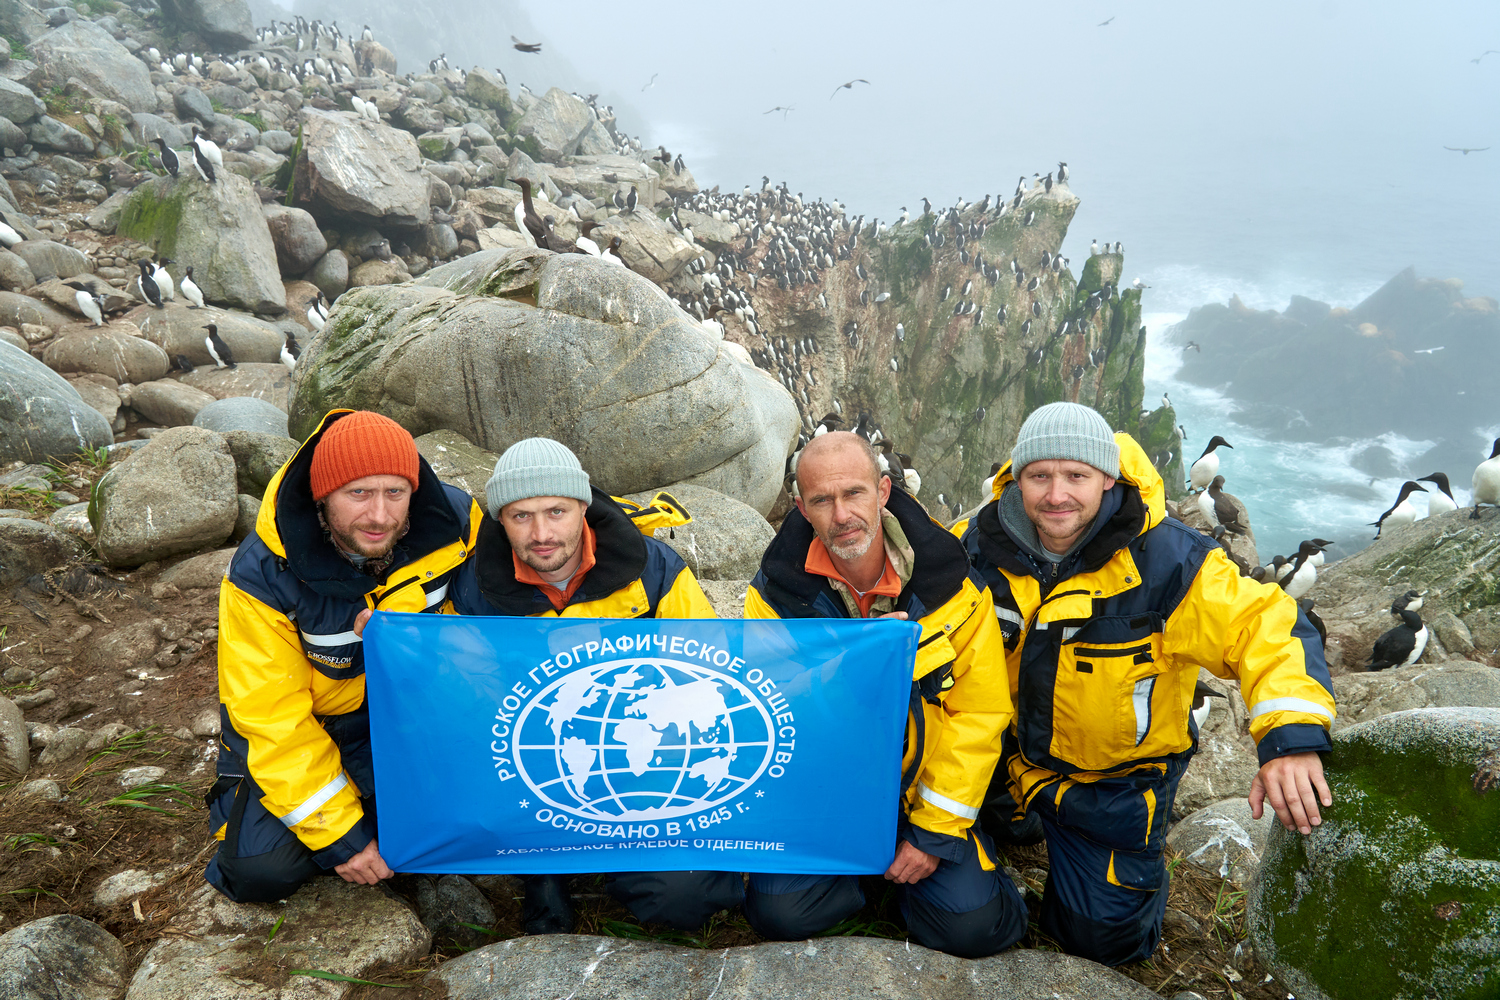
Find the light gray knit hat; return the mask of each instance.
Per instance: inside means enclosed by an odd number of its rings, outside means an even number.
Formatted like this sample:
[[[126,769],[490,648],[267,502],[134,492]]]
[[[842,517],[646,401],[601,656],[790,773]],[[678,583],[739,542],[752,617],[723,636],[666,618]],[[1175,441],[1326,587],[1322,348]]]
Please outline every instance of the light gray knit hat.
[[[1030,462],[1041,460],[1072,460],[1088,464],[1114,478],[1119,478],[1119,447],[1105,418],[1091,407],[1069,402],[1055,402],[1041,407],[1031,413],[1024,422],[1011,453],[1012,475],[1017,477]]]
[[[534,437],[514,443],[498,459],[492,476],[485,485],[488,512],[497,520],[503,507],[516,500],[555,496],[575,498],[586,505],[592,500],[589,477],[574,453],[558,441],[541,437]]]

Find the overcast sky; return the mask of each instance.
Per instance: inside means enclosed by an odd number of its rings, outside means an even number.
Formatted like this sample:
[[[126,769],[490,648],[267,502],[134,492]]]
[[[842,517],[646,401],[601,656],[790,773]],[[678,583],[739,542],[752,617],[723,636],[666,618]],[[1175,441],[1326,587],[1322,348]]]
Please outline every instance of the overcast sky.
[[[890,219],[925,196],[940,204],[1012,190],[1019,174],[1045,173],[1065,158],[1082,205],[1065,250],[1078,260],[1092,238],[1125,242],[1128,274],[1180,285],[1175,294],[1205,294],[1241,283],[1250,291],[1306,283],[1300,290],[1333,298],[1378,283],[1410,263],[1424,276],[1462,277],[1471,293],[1500,295],[1500,101],[1500,54],[1470,62],[1487,48],[1500,49],[1500,3],[1489,0],[1421,4],[1322,0],[1229,5],[1190,0],[836,4],[776,0],[728,5],[664,1],[638,8],[588,0],[559,3],[381,0],[348,9],[333,0],[315,0],[297,9],[337,11],[345,27],[383,18],[414,19],[389,39],[405,73],[435,55],[415,30],[431,30],[453,64],[499,66],[514,83],[598,92],[627,130],[682,154],[702,185],[738,189],[767,175],[810,197],[840,198],[853,212]],[[544,43],[543,56],[525,56],[509,47],[509,34]],[[871,82],[829,97],[837,85],[857,76]],[[1442,147],[1497,147],[1468,157]]]

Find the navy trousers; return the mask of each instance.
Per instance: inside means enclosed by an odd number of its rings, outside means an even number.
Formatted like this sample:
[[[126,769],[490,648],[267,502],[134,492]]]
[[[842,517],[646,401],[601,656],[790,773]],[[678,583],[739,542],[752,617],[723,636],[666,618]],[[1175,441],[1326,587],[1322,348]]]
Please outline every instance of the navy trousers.
[[[901,884],[901,909],[911,940],[929,948],[962,957],[976,958],[992,955],[1018,941],[1027,929],[1027,911],[1018,891],[1001,868],[986,872],[980,858],[980,841],[991,860],[995,856],[985,835],[975,828],[966,857],[960,862],[942,859],[933,874],[913,884]],[[751,925],[761,936],[775,940],[801,940],[826,930],[863,908],[865,899],[856,876],[750,874],[744,909]]]

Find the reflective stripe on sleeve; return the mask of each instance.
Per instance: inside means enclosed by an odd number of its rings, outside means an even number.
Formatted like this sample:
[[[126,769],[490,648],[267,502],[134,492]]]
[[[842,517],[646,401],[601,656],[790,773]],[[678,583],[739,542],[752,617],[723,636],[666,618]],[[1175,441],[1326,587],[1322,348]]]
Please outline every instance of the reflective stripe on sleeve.
[[[300,632],[302,639],[311,646],[327,647],[362,642],[361,636],[351,630],[345,632],[330,634],[315,634],[304,632]]]
[[[1253,719],[1266,714],[1279,711],[1297,711],[1332,719],[1331,713],[1324,707],[1308,700],[1294,697],[1284,697],[1271,699],[1257,703],[1250,707],[1250,718]]]
[[[978,808],[970,807],[934,791],[923,783],[918,782],[918,794],[922,799],[955,815],[971,820],[977,819],[979,812]]]
[[[338,776],[320,789],[295,809],[279,818],[284,825],[290,828],[304,821],[348,784],[347,776],[341,771]]]
[[[449,583],[445,581],[439,588],[426,594],[426,607],[430,608],[440,603],[446,598],[449,587]]]
[[[1025,623],[1023,618],[1018,612],[1012,611],[996,604],[995,613],[998,620],[1011,622],[1018,626],[1024,627]]]

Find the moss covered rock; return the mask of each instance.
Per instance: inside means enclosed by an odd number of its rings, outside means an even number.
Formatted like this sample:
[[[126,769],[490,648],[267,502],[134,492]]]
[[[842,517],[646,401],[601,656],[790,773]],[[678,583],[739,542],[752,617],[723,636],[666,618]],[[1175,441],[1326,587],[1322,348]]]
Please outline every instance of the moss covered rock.
[[[273,315],[286,312],[285,299],[274,242],[251,181],[224,169],[213,184],[206,183],[186,164],[178,177],[162,176],[135,187],[122,209],[116,233],[148,245],[157,253],[194,269],[194,280],[211,303]]]
[[[1261,872],[1250,898],[1250,934],[1260,955],[1302,1000],[1395,1000],[1440,997],[1446,1000],[1491,1000],[1500,994],[1500,709],[1448,708],[1398,712],[1337,733],[1326,771],[1335,801],[1311,836],[1305,838],[1277,827],[1270,837]]]

